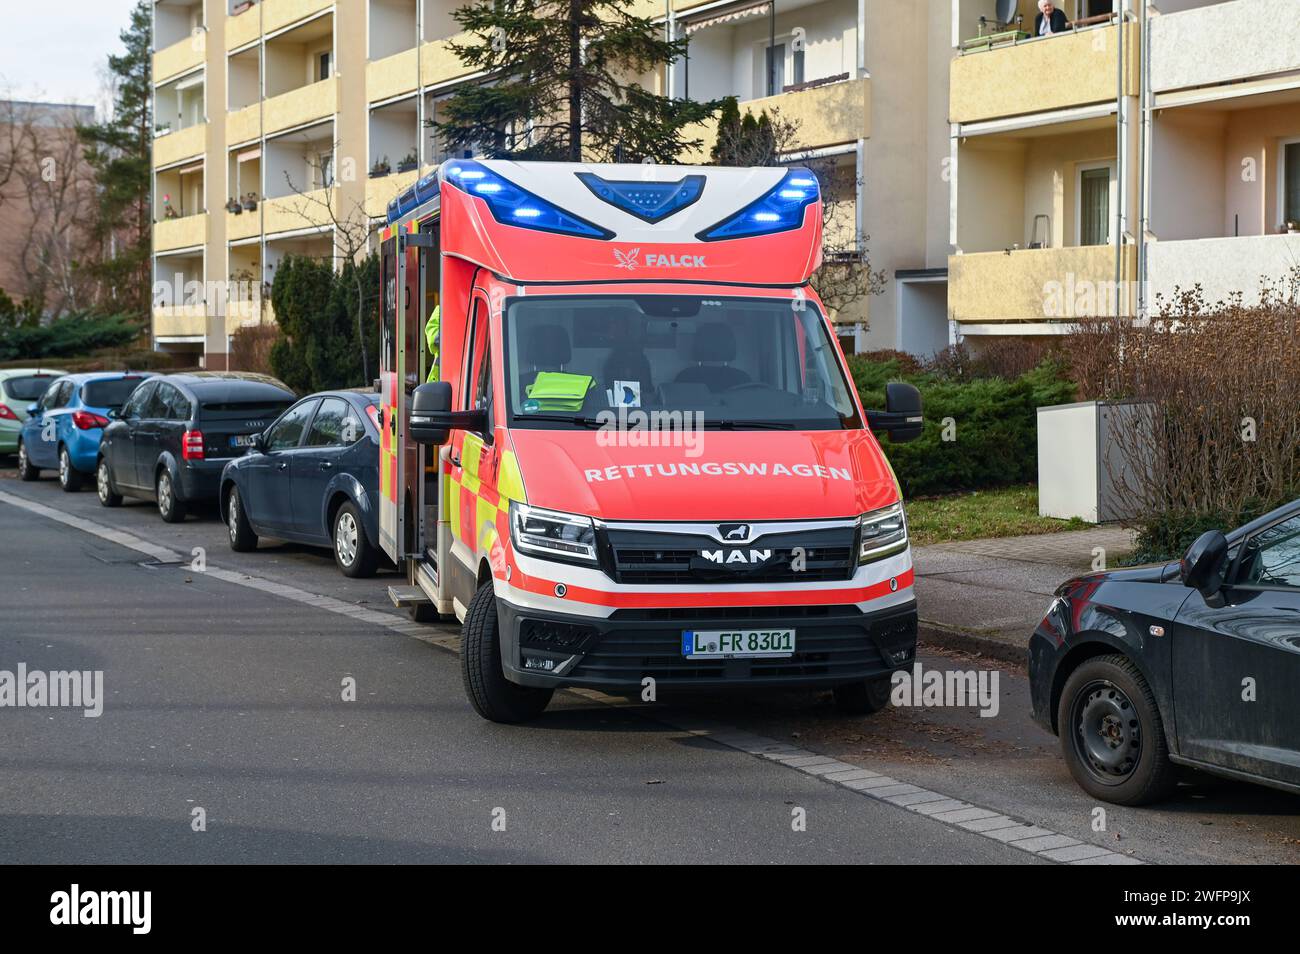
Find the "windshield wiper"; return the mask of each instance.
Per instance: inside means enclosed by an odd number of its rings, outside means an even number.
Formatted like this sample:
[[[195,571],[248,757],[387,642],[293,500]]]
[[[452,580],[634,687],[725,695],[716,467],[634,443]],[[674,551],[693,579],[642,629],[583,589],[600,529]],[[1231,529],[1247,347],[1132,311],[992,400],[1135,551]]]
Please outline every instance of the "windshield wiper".
[[[581,427],[596,428],[603,426],[604,422],[600,421],[595,418],[557,414],[518,414],[514,417],[517,422],[541,421],[546,422],[571,423]]]
[[[716,427],[720,429],[735,430],[761,429],[784,430],[795,430],[795,425],[787,422],[756,420],[752,421],[727,419],[710,421],[706,419],[703,427]]]

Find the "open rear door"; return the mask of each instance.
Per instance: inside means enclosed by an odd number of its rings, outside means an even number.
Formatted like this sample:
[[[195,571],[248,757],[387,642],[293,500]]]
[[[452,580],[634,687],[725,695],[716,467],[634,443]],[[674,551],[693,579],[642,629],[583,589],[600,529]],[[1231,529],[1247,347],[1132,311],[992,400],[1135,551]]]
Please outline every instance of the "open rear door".
[[[400,464],[398,432],[401,388],[400,384],[402,332],[398,290],[403,286],[402,257],[397,253],[397,231],[391,230],[381,245],[381,357],[380,364],[381,404],[379,524],[381,549],[395,562],[400,561],[401,519],[398,493]]]

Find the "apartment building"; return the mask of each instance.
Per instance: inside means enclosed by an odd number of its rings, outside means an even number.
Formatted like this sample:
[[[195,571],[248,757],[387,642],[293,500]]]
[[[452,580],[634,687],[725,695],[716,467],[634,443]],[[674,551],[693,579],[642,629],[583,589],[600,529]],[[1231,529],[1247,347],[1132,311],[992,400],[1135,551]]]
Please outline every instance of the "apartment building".
[[[154,148],[154,346],[191,355],[213,369],[227,366],[230,337],[241,325],[274,319],[264,292],[285,254],[339,256],[345,225],[382,216],[387,201],[448,156],[428,122],[470,74],[448,48],[459,29],[451,14],[464,0],[154,0],[154,65],[157,133]],[[734,94],[750,111],[775,110],[799,128],[788,159],[824,158],[844,166],[849,187],[839,199],[844,227],[867,238],[872,268],[886,273],[885,292],[845,306],[837,316],[847,346],[932,351],[948,342],[946,283],[949,220],[947,88],[952,22],[943,0],[919,4],[913,0],[640,0],[644,14],[659,18],[670,35],[689,38],[690,55],[646,81],[676,94],[704,100]],[[714,130],[700,131],[707,146],[695,161],[706,161]]]
[[[1015,19],[1000,21],[994,0],[953,0],[953,48],[950,85],[952,196],[949,310],[955,332],[974,345],[990,336],[1062,334],[1078,319],[1113,314],[1129,317],[1156,314],[1181,292],[1199,286],[1209,304],[1239,293],[1247,303],[1259,299],[1261,283],[1281,281],[1300,261],[1300,24],[1274,0],[1066,0],[1058,5],[1076,22],[1072,33],[1034,37],[1035,1],[1020,0]]]

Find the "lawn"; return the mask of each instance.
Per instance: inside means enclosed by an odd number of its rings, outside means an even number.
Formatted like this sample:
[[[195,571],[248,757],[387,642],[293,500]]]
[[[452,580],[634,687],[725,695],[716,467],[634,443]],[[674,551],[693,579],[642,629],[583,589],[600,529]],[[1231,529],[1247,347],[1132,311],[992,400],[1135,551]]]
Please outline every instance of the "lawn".
[[[1076,518],[1065,520],[1040,517],[1038,511],[1037,490],[1035,484],[1009,487],[931,497],[914,498],[905,502],[912,545],[922,545],[990,537],[1002,537],[1084,529],[1091,525]]]

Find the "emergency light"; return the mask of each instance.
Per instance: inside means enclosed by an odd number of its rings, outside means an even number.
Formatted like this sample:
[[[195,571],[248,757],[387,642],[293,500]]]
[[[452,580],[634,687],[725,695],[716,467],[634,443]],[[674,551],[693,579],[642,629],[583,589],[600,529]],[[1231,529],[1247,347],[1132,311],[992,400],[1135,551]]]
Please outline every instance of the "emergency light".
[[[817,178],[806,169],[794,168],[787,172],[779,184],[736,214],[697,234],[696,238],[702,241],[714,241],[763,235],[796,229],[802,226],[806,207],[819,199],[819,188]]]
[[[647,222],[655,223],[695,202],[702,195],[706,177],[702,175],[689,175],[677,181],[661,182],[630,180],[607,180],[589,172],[578,172],[577,177],[600,199]]]
[[[503,224],[542,231],[605,240],[612,238],[615,233],[580,218],[525,190],[473,160],[455,160],[442,167],[444,181],[466,193],[484,200],[496,221]]]

